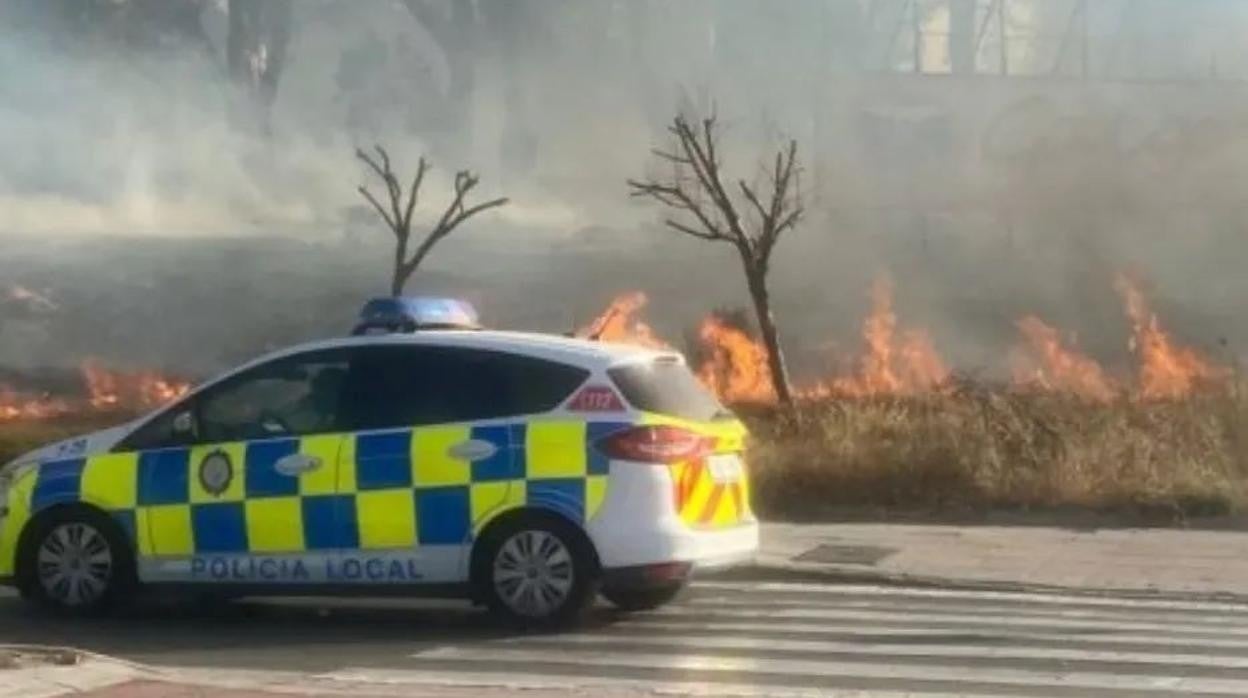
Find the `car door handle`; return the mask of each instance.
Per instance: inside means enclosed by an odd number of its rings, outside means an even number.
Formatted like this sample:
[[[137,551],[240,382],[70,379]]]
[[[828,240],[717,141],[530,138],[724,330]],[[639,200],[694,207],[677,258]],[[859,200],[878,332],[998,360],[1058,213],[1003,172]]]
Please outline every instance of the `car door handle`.
[[[455,459],[471,461],[478,461],[487,459],[495,455],[499,450],[497,446],[490,441],[474,439],[455,444],[448,450],[448,454]]]
[[[297,453],[279,458],[274,465],[275,470],[280,474],[288,476],[297,476],[303,473],[311,472],[321,467],[322,463],[321,458],[307,454]]]

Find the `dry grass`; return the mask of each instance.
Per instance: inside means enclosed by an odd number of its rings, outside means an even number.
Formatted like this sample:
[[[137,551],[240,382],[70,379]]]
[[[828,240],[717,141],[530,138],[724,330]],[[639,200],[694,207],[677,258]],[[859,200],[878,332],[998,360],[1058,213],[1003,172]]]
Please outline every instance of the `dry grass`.
[[[1166,402],[1119,401],[1105,406],[1062,395],[1022,395],[967,385],[949,394],[828,402],[803,406],[794,418],[770,410],[742,410],[752,429],[751,459],[758,508],[765,516],[791,518],[825,517],[845,508],[877,508],[956,512],[1008,509],[1075,509],[1176,519],[1242,513],[1248,506],[1248,395],[1240,389]]]
[[[804,405],[793,418],[767,407],[740,409],[752,432],[750,455],[757,510],[769,518],[841,518],[848,512],[879,510],[942,513],[969,513],[993,510],[1068,510],[1136,514],[1173,521],[1190,517],[1248,513],[1248,387],[1176,401],[1140,402],[1125,399],[1106,406],[1056,394],[1023,395],[967,384],[947,394],[832,401]],[[124,421],[127,415],[93,414],[46,422],[0,424],[0,464],[36,446]]]

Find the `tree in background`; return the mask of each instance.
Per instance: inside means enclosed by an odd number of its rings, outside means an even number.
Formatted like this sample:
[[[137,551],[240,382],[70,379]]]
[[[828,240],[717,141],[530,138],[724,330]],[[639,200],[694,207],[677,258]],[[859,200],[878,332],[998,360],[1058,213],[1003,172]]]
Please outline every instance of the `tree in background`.
[[[455,173],[453,198],[439,219],[410,254],[412,219],[418,200],[419,193],[430,166],[424,157],[420,157],[416,172],[406,194],[392,169],[390,156],[380,145],[374,147],[376,158],[358,148],[355,155],[370,168],[385,184],[387,202],[386,206],[363,185],[356,189],[375,209],[395,237],[396,245],[392,270],[390,291],[393,296],[400,296],[406,284],[435,244],[450,234],[461,224],[478,213],[507,204],[508,198],[498,198],[468,207],[465,202],[468,193],[479,184],[479,177],[466,169]]]
[[[735,189],[725,182],[714,117],[707,118],[695,125],[683,116],[676,116],[669,130],[676,140],[673,151],[653,150],[660,163],[673,166],[668,178],[628,181],[632,196],[650,198],[682,214],[682,218],[667,218],[665,223],[670,229],[703,240],[728,243],[734,247],[739,255],[768,357],[768,363],[776,396],[783,404],[792,404],[793,395],[778,332],[772,311],[767,279],[772,254],[781,234],[799,224],[804,212],[799,189],[796,163],[797,141],[791,140],[776,153],[773,166],[765,172],[768,188],[760,195],[757,187],[740,178]]]

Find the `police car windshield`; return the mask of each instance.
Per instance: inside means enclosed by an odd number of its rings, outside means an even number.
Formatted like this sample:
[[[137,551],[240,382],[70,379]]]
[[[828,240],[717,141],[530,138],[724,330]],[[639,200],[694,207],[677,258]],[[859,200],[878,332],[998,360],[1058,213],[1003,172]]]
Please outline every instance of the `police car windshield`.
[[[733,416],[707,391],[689,369],[682,363],[674,359],[661,358],[653,361],[628,365],[611,369],[607,372],[629,403],[636,409],[679,418],[700,421],[709,421]]]

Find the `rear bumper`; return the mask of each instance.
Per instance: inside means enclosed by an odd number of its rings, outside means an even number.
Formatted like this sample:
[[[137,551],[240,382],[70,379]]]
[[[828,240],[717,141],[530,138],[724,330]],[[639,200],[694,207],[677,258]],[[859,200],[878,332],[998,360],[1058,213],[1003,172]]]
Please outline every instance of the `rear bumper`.
[[[719,528],[694,528],[682,521],[673,506],[671,481],[666,469],[639,465],[623,465],[613,464],[606,498],[599,512],[588,524],[586,529],[595,547],[604,570],[650,566],[675,562],[688,563],[692,571],[721,568],[751,561],[757,553],[759,545],[759,525],[752,517],[735,525]]]

